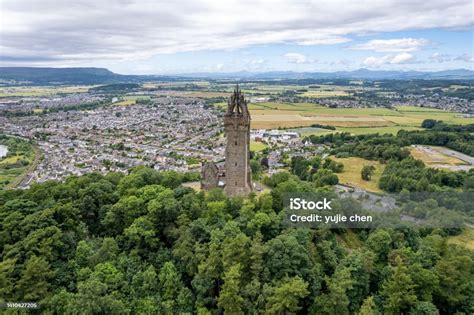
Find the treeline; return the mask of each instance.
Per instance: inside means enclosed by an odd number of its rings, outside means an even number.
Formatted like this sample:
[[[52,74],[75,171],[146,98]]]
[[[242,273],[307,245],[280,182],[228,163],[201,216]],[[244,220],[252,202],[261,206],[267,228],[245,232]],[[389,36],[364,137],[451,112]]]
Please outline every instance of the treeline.
[[[80,177],[68,177],[64,183],[50,182],[34,185],[28,190],[0,191],[0,301],[37,301],[42,308],[36,312],[52,314],[275,314],[435,314],[472,313],[474,264],[474,255],[471,250],[448,244],[443,230],[417,229],[408,226],[397,229],[349,231],[284,227],[280,203],[283,193],[293,191],[315,191],[321,189],[288,173],[277,173],[271,177],[272,192],[246,198],[227,198],[220,189],[205,193],[181,186],[182,175],[170,172],[161,173],[145,168],[136,168],[128,175],[112,173],[106,175],[92,174]]]
[[[460,125],[456,125],[448,124],[440,120],[429,119],[425,119],[422,123],[421,127],[423,128],[430,129],[436,131],[460,132],[474,132],[474,124]]]
[[[388,163],[380,179],[379,187],[388,192],[399,192],[403,190],[414,192],[424,192],[422,191],[432,192],[449,188],[457,188],[474,189],[474,185],[470,184],[474,181],[474,172],[464,173],[466,172],[455,172],[430,168],[425,166],[423,162],[412,158],[407,158],[401,161],[397,161],[393,160]]]
[[[141,84],[131,83],[115,83],[117,84],[100,85],[102,86],[93,87],[88,90],[91,93],[106,93],[111,94],[115,93],[130,92],[137,91],[141,88]]]
[[[328,125],[324,125],[316,123],[317,124],[313,124],[309,127],[318,128],[332,130],[336,130],[336,127]]]
[[[338,177],[333,173],[339,173],[343,171],[344,165],[331,159],[327,158],[323,160],[319,156],[308,160],[302,156],[295,156],[291,158],[290,167],[290,171],[300,179],[310,181],[315,183],[316,187],[330,186],[338,184]],[[275,185],[267,178],[264,182],[272,187]]]

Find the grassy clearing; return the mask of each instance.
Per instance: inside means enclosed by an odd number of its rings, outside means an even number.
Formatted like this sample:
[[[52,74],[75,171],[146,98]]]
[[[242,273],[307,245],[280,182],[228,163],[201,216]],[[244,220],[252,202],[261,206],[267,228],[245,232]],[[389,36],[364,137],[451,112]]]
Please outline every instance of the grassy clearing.
[[[268,147],[267,145],[261,142],[251,141],[250,144],[250,150],[256,152],[262,151]]]
[[[462,233],[456,236],[449,237],[448,242],[448,244],[454,244],[459,245],[465,247],[469,249],[473,249],[474,251],[474,228],[470,228],[466,227],[462,232]]]
[[[464,165],[468,164],[466,162],[454,157],[445,154],[440,151],[437,147],[433,146],[416,146],[409,149],[411,154],[415,159],[422,160],[427,166],[444,165],[454,166],[459,165]]]
[[[200,190],[201,192],[201,186],[199,181],[196,181],[192,182],[187,182],[182,184],[182,186],[187,187],[193,188],[195,190],[199,192]]]
[[[377,161],[371,161],[356,157],[344,158],[337,158],[331,155],[331,158],[338,162],[344,163],[344,168],[343,172],[337,174],[340,183],[361,188],[371,192],[379,192],[383,191],[378,187],[378,182],[383,171],[386,166]],[[361,175],[361,171],[364,165],[372,165],[376,168],[371,180],[369,181],[362,180]]]

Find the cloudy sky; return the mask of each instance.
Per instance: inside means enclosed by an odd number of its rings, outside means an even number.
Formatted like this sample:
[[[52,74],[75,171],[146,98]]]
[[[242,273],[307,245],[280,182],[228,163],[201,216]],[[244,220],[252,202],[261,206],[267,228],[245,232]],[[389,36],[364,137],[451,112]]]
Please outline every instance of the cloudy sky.
[[[86,66],[105,67],[118,73],[129,74],[162,74],[200,72],[267,71],[282,70],[305,71],[326,71],[351,70],[360,68],[402,70],[440,70],[460,68],[474,69],[474,2],[470,0],[289,0],[114,0],[78,0],[70,1],[48,0],[0,0],[0,66]]]

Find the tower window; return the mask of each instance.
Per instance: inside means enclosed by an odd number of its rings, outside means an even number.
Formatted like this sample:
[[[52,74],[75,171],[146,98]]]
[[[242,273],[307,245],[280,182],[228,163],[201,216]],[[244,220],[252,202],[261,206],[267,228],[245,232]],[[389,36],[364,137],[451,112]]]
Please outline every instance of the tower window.
[[[235,166],[237,166],[237,162],[235,162]]]
[[[237,186],[237,180],[235,183],[235,186]]]
[[[236,147],[238,144],[236,140],[235,143]]]

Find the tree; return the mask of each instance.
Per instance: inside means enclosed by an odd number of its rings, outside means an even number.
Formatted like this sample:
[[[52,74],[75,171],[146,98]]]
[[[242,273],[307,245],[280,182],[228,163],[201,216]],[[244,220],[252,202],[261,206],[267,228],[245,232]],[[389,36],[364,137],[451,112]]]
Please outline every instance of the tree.
[[[284,278],[276,283],[274,287],[270,289],[271,293],[267,299],[266,308],[266,314],[280,314],[284,313],[289,314],[295,313],[301,309],[299,305],[300,300],[307,296],[309,293],[308,289],[308,284],[303,280],[299,277],[295,277],[291,278]]]
[[[362,305],[357,314],[360,315],[378,315],[380,314],[374,301],[374,297],[372,296],[370,296],[366,299],[365,299]]]
[[[181,279],[181,274],[177,270],[175,266],[172,262],[166,262],[161,269],[158,277],[160,290],[162,312],[166,314],[173,314],[185,312],[191,312],[192,309],[191,304],[192,300],[191,293],[188,288],[185,287]]]
[[[424,301],[423,301],[416,303],[416,305],[410,310],[409,314],[412,315],[437,315],[439,314],[439,310],[430,302]]]
[[[425,119],[422,123],[421,127],[424,128],[428,129],[432,129],[439,121],[437,121],[433,119]]]
[[[218,300],[218,307],[224,310],[224,314],[245,314],[242,310],[242,304],[244,300],[240,294],[240,280],[241,276],[240,271],[240,263],[230,267],[228,271],[224,275],[223,279],[224,283],[220,292]]]
[[[330,186],[338,184],[339,180],[337,176],[331,170],[327,169],[320,169],[312,176],[312,180],[315,184],[318,187],[327,186],[325,185],[330,185]]]
[[[392,268],[392,274],[388,280],[383,285],[381,294],[385,299],[385,311],[390,314],[399,314],[407,311],[416,303],[417,299],[414,289],[415,285],[409,274],[408,269],[403,263],[400,257],[397,257],[395,262],[396,266]]]
[[[326,279],[328,289],[329,293],[323,293],[316,298],[313,306],[313,310],[319,312],[317,313],[328,315],[333,314],[350,315],[349,307],[350,301],[347,295],[347,291],[353,288],[353,282],[349,268],[344,267],[336,270],[334,277]]]
[[[454,313],[456,309],[463,307],[468,308],[466,304],[468,299],[474,296],[474,290],[472,285],[474,262],[468,255],[454,255],[453,256],[444,257],[435,265],[435,270],[439,278],[440,284],[436,294],[435,301],[439,301],[437,304],[439,308],[447,313]],[[469,312],[467,308],[465,312]]]
[[[364,165],[361,171],[361,178],[366,181],[370,181],[373,174],[375,170],[375,166],[371,165]]]
[[[21,277],[16,286],[21,298],[28,301],[39,301],[47,296],[50,286],[51,286],[50,281],[54,276],[54,272],[50,270],[50,267],[47,261],[43,257],[31,256],[25,263],[24,268],[21,273]]]
[[[251,161],[250,159],[250,164],[252,175],[252,176],[254,179],[258,179],[261,173],[261,167],[262,169],[261,163],[256,160],[252,159]]]
[[[391,247],[392,240],[390,235],[387,231],[379,229],[369,235],[366,243],[369,249],[371,249],[376,255],[378,261],[384,261],[386,258]]]
[[[15,267],[16,259],[7,259],[0,262],[0,297],[3,299],[13,299],[14,287],[14,281],[13,274]]]

